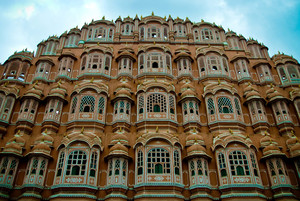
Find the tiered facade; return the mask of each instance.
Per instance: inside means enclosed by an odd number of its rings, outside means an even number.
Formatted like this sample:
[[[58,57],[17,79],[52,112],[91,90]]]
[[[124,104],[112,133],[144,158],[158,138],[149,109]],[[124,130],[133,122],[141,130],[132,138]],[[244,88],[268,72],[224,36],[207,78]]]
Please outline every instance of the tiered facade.
[[[293,57],[278,53],[270,59],[267,47],[252,39],[248,39],[213,23],[203,22],[193,23],[188,19],[152,16],[119,19],[114,22],[103,19],[86,24],[80,30],[76,27],[58,37],[52,36],[38,44],[36,54],[26,51],[16,52],[0,67],[0,133],[1,137],[0,168],[0,200],[45,200],[56,201],[61,200],[136,201],[163,200],[186,201],[239,200],[297,200],[300,196],[300,140],[300,126],[300,65]]]

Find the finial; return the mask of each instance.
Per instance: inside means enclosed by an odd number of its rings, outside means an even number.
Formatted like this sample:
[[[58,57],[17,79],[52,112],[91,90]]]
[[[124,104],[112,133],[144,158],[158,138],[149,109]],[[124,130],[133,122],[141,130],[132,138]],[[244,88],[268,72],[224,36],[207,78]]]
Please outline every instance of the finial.
[[[233,130],[232,132],[231,128],[229,128],[229,133],[233,134]]]
[[[35,87],[38,82],[38,80],[35,80],[37,81],[33,84],[33,88],[35,88]]]
[[[82,135],[84,131],[84,127],[82,127],[81,132]]]
[[[294,136],[294,132],[295,131],[291,130],[291,136]]]
[[[61,78],[58,82],[58,86],[60,89],[61,85]]]
[[[90,83],[93,83],[94,81],[94,77],[92,77],[92,80],[91,78]]]
[[[19,135],[21,131],[19,129],[16,134],[17,135]]]
[[[197,143],[197,140],[195,135],[194,142],[195,143]]]
[[[156,42],[154,40],[153,44],[156,45]]]
[[[270,83],[270,87],[273,88],[274,88],[273,83]]]
[[[156,83],[157,81],[157,79],[155,75],[154,79]]]
[[[97,45],[100,46],[100,42],[98,42]]]
[[[47,132],[47,127],[44,132],[46,135],[48,131]]]
[[[105,16],[104,17],[103,15],[102,20],[105,20]]]
[[[164,20],[166,20],[166,16],[164,16]]]
[[[8,81],[4,83],[4,87],[8,87],[7,86],[9,83],[9,81]]]
[[[120,126],[119,130],[120,134],[122,132],[122,128]]]
[[[212,45],[208,44],[208,48],[209,47]]]
[[[220,79],[218,77],[218,85],[222,84],[221,83]]]
[[[152,11],[151,15],[154,16],[154,12]]]
[[[193,133],[196,133],[196,130],[194,126],[193,129]]]
[[[159,130],[157,125],[156,129],[156,133],[158,133],[158,129]]]
[[[204,22],[203,18],[202,20],[201,18],[201,22]]]

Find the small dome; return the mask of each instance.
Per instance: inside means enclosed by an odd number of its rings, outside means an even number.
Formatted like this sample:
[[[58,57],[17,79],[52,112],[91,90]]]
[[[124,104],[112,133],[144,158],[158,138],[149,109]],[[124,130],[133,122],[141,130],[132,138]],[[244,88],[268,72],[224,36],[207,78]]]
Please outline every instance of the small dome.
[[[50,90],[50,91],[48,95],[49,96],[57,96],[63,99],[64,99],[67,93],[67,90],[59,85],[58,85],[54,87]]]
[[[282,153],[278,147],[279,146],[277,146],[273,143],[270,144],[263,149],[263,155],[277,154],[281,154]]]
[[[192,90],[189,88],[187,89],[181,94],[181,98],[188,96],[196,96],[196,93]]]
[[[7,143],[5,147],[4,148],[3,152],[7,152],[5,153],[10,152],[8,153],[22,154],[22,147],[14,141],[13,142]]]
[[[186,139],[186,146],[190,146],[194,144],[195,142],[201,144],[201,145],[204,144],[204,141],[202,136],[200,135],[195,134],[191,134],[187,136]]]
[[[24,95],[24,97],[33,97],[31,96],[38,98],[40,100],[43,94],[43,89],[41,88],[37,85],[35,86],[34,86],[27,91]]]
[[[51,149],[45,142],[42,142],[38,144],[33,147],[32,152],[33,153],[44,153],[48,155],[49,153],[50,155]]]
[[[116,87],[119,88],[127,88],[127,89],[131,90],[131,86],[127,83],[129,82],[122,82]]]
[[[206,149],[198,143],[194,143],[193,145],[187,148],[187,156],[200,155],[207,155],[206,153]]]
[[[46,131],[44,131],[41,135],[36,138],[35,143],[36,144],[43,142],[47,144],[48,146],[52,146],[52,145],[54,141],[54,139],[50,136],[48,135]]]
[[[118,155],[118,156],[122,155],[121,156],[129,157],[128,152],[128,148],[124,146],[124,145],[119,142],[118,143],[114,145],[114,146],[110,148],[110,152],[108,156]]]
[[[261,97],[259,93],[257,91],[254,90],[250,91],[248,94],[247,92],[246,99],[248,99],[252,97]]]
[[[129,146],[129,141],[127,136],[125,136],[127,135],[122,133],[120,134],[114,134],[111,140],[111,144],[117,144],[119,142],[122,144],[127,146],[128,144]]]
[[[298,142],[298,139],[296,137],[293,137],[289,138],[286,142],[286,143],[289,148],[294,145]]]
[[[130,90],[127,90],[124,88],[121,89],[116,92],[116,97],[118,97],[123,96],[121,97],[126,96],[131,97],[131,95],[129,91]]]
[[[188,88],[193,89],[194,89],[194,86],[190,83],[192,82],[186,82],[186,83],[182,85],[181,89],[190,89]]]

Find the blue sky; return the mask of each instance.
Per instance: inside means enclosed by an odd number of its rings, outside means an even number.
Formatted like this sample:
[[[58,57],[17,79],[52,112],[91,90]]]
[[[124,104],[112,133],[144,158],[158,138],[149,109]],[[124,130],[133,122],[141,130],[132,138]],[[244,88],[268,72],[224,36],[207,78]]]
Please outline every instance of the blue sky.
[[[129,16],[134,17],[137,13],[139,17],[142,16],[149,16],[153,10],[155,15],[168,17],[170,15],[174,18],[179,17],[185,19],[187,16],[193,22],[198,22],[202,19],[209,22],[214,22],[219,25],[222,25],[225,30],[229,28],[237,33],[242,35],[247,38],[252,37],[265,44],[269,49],[270,57],[279,51],[292,56],[300,61],[300,0],[207,0],[151,0],[147,1],[139,0],[38,0],[0,0],[0,25],[1,29],[0,34],[0,63],[4,63],[7,58],[15,52],[27,48],[31,51],[36,51],[36,46],[41,40],[46,39],[51,35],[56,35],[60,36],[63,32],[77,26],[81,28],[84,22],[91,22],[92,19],[101,19],[103,15],[109,20],[116,20],[117,16],[125,17]]]

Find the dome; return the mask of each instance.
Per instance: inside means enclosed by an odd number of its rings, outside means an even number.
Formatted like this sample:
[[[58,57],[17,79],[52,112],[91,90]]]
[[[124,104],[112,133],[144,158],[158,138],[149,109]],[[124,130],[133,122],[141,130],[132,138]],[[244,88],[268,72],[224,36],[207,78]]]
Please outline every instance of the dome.
[[[204,141],[202,136],[200,135],[195,134],[191,134],[187,136],[186,139],[186,146],[190,146],[194,144],[196,142],[202,145],[203,143],[204,145]]]
[[[257,91],[254,90],[250,91],[248,94],[247,92],[246,99],[248,99],[252,97],[261,97],[259,93]]]
[[[42,97],[43,93],[43,89],[38,86],[39,85],[34,84],[33,87],[28,90],[24,95],[24,97],[33,97],[31,96],[35,97],[40,100]]]
[[[279,146],[277,146],[273,143],[270,144],[263,149],[263,155],[269,155],[278,154],[282,154],[282,153],[278,147]]]
[[[54,140],[51,136],[47,135],[47,131],[44,131],[41,135],[36,138],[35,143],[36,144],[43,142],[47,144],[48,146],[52,146],[52,145],[54,141]]]
[[[110,149],[109,155],[106,157],[118,156],[131,157],[128,154],[128,148],[124,146],[124,145],[119,142],[112,147]]]
[[[131,90],[131,86],[127,83],[129,82],[122,82],[116,87],[119,88],[127,88],[127,89]]]
[[[124,88],[121,89],[116,92],[116,97],[122,96],[126,96],[131,97],[131,95],[129,91],[130,90],[128,90]]]
[[[188,88],[194,89],[194,87],[190,82],[186,82],[186,83],[182,85],[181,89],[190,89]]]
[[[59,83],[58,85],[52,88],[49,93],[48,96],[56,96],[61,98],[64,99],[67,93],[67,90],[65,88],[61,87],[61,86]]]
[[[293,152],[298,151],[296,152],[300,152],[300,143],[299,143],[295,144],[295,145],[291,147],[290,151]]]
[[[192,90],[189,88],[187,89],[181,94],[181,98],[188,96],[196,96],[196,93]]]
[[[14,141],[13,142],[7,143],[5,147],[4,148],[3,152],[8,153],[22,154],[22,147]]]
[[[38,144],[33,147],[32,152],[33,153],[44,153],[48,155],[50,154],[51,150],[51,148],[44,142],[42,142]]]
[[[127,146],[128,144],[129,146],[129,141],[127,136],[125,135],[127,134],[120,133],[122,134],[117,134],[113,135],[112,139],[111,140],[111,144],[117,144],[119,142],[122,144]]]
[[[293,137],[289,138],[286,142],[286,143],[289,148],[294,145],[298,142],[298,139],[296,137]]]

